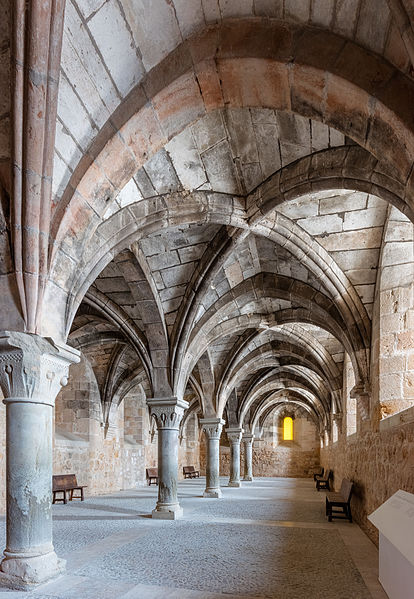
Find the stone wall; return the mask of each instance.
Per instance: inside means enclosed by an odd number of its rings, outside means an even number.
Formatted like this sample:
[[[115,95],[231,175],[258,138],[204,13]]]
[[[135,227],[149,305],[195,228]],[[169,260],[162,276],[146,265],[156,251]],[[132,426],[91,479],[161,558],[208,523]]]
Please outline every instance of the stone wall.
[[[367,521],[367,516],[400,488],[414,494],[414,408],[389,418],[381,423],[379,432],[368,432],[350,436],[347,441],[342,435],[337,443],[321,450],[321,463],[324,467],[334,469],[334,486],[338,491],[343,477],[353,480],[355,484],[355,492],[351,503],[353,515],[355,519],[374,542],[378,543],[378,537],[377,530]]]
[[[316,426],[309,416],[302,409],[296,409],[295,413],[294,428],[294,441],[283,441],[282,426],[283,419],[278,410],[271,413],[263,423],[262,438],[254,440],[252,456],[253,466],[253,476],[268,477],[310,477],[319,466],[320,460],[320,444]],[[220,450],[220,475],[229,477],[230,471],[230,449],[226,436],[222,435]],[[242,479],[244,472],[244,446],[242,442],[241,447],[241,466],[240,470]],[[201,449],[201,455],[202,471],[205,467],[205,447],[203,442]]]
[[[414,405],[414,244],[414,226],[397,208],[392,208],[385,229],[379,276],[379,381],[379,400],[382,419]]]
[[[197,415],[193,413],[186,421],[179,440],[178,463],[178,475],[179,479],[184,479],[183,466],[193,465],[196,470],[200,470],[201,440],[201,435]]]

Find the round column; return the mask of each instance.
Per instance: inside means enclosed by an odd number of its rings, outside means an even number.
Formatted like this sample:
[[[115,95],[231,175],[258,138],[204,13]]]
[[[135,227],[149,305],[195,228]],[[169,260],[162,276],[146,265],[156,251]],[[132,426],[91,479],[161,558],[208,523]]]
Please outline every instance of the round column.
[[[186,401],[175,398],[164,398],[160,399],[150,399],[146,401],[149,406],[151,411],[151,415],[155,417],[158,431],[158,475],[159,479],[158,490],[158,500],[155,508],[152,513],[152,517],[158,519],[177,519],[182,517],[183,511],[179,504],[177,495],[178,475],[178,438],[179,426],[185,410],[189,405]]]
[[[40,337],[21,333],[0,332],[0,384],[5,397],[6,413],[7,528],[6,547],[0,569],[0,579],[14,587],[24,588],[41,583],[61,573],[65,567],[65,562],[57,557],[52,543],[52,441],[53,409],[56,396],[61,387],[66,384],[69,364],[79,360],[79,353],[66,346],[59,347]]]
[[[253,438],[253,434],[244,434],[242,438],[244,445],[244,454],[245,458],[244,463],[244,474],[243,481],[253,481],[252,462],[252,454]]]
[[[230,477],[229,481],[228,486],[233,487],[241,487],[240,476],[240,445],[243,429],[239,428],[227,428],[226,432],[230,442],[231,453],[230,464]]]
[[[219,451],[220,443],[220,438],[224,421],[221,419],[202,419],[200,422],[206,437],[207,452],[206,455],[206,487],[202,497],[213,498],[218,498],[222,497],[222,492],[220,488],[219,469],[219,463],[220,455]]]

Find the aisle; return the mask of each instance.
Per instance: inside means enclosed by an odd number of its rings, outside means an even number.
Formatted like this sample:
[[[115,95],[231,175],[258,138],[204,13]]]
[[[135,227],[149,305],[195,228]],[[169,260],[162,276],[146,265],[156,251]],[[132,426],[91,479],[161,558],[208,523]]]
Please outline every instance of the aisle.
[[[204,479],[183,481],[179,486],[180,501],[184,511],[184,519],[176,522],[153,520],[148,517],[156,501],[156,487],[143,488],[106,496],[93,497],[81,503],[54,506],[54,543],[58,555],[67,559],[67,574],[29,593],[13,592],[0,589],[5,598],[67,599],[75,597],[83,599],[163,599],[261,597],[276,599],[386,599],[377,580],[377,550],[357,525],[340,521],[328,523],[324,515],[324,495],[316,492],[312,481],[305,479],[262,478],[246,484],[240,489],[227,488],[223,479],[223,499],[202,499]]]

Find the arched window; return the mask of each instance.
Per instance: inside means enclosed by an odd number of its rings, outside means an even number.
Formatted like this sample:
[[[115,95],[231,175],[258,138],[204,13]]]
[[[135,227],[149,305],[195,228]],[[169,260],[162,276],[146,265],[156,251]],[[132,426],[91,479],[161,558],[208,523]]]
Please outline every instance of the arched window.
[[[292,441],[293,439],[293,421],[292,417],[285,417],[283,420],[283,440],[286,441]]]

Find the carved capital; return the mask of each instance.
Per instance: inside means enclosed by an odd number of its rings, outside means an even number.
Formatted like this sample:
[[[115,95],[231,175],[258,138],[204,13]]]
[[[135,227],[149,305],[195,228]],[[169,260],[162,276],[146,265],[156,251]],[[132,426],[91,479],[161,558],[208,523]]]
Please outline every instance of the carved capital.
[[[367,385],[361,384],[356,385],[351,389],[350,393],[350,397],[355,398],[360,411],[361,419],[366,421],[369,417],[370,411],[370,390]]]
[[[343,417],[343,413],[336,413],[332,415],[333,419],[333,423],[334,421],[339,431],[342,432]]]
[[[172,398],[163,398],[159,399],[153,398],[146,400],[151,412],[151,416],[155,418],[158,430],[163,429],[173,429],[178,430],[180,423],[185,411],[189,405],[186,401],[174,397]]]
[[[202,425],[202,429],[206,435],[207,439],[220,439],[221,434],[223,425],[224,425],[225,421],[219,418],[208,418],[206,419],[201,419],[200,424]]]
[[[240,444],[243,432],[244,432],[242,428],[227,428],[226,431],[228,439],[230,440],[232,444]]]
[[[57,395],[61,388],[67,384],[69,365],[80,361],[80,352],[68,346],[56,344],[53,340],[44,338],[33,334],[6,331],[0,333],[0,386],[5,398],[4,403],[18,402],[39,403],[53,406]]]
[[[254,436],[253,434],[249,433],[244,433],[242,436],[242,442],[246,445],[251,445],[253,444]]]

